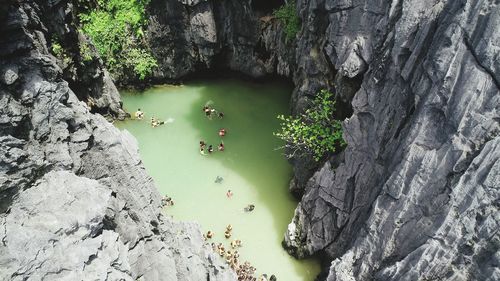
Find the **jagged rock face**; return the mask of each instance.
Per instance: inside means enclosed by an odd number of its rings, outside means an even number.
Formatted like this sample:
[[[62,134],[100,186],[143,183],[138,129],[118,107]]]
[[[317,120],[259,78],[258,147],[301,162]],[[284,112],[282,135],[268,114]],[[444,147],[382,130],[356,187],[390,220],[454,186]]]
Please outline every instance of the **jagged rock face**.
[[[500,125],[500,65],[498,60],[500,36],[500,6],[494,1],[349,1],[298,1],[298,7],[304,7],[303,20],[322,11],[328,15],[328,23],[321,48],[335,70],[338,82],[362,76],[362,85],[352,99],[354,114],[344,122],[344,137],[348,143],[343,160],[335,164],[328,162],[308,181],[306,190],[285,239],[292,252],[299,256],[322,253],[333,259],[327,280],[500,280],[500,237],[498,231],[500,224]]]
[[[70,87],[80,100],[86,101],[91,107],[91,112],[95,113],[99,113],[112,119],[124,119],[127,114],[123,111],[119,93],[96,50],[88,38],[78,31],[76,10],[69,0],[64,1],[43,1],[38,7],[39,11],[34,15],[27,15],[37,21],[36,23],[46,35],[47,43],[53,44],[54,43],[61,45],[63,55],[57,59],[57,63],[63,71],[63,79],[68,82]],[[87,54],[84,54],[84,49],[86,49]]]
[[[159,67],[154,75],[156,79],[177,79],[196,72],[216,68],[228,69],[241,72],[255,78],[276,73],[282,75],[290,76],[292,68],[289,64],[294,62],[294,54],[291,42],[285,43],[284,35],[277,21],[269,17],[256,18],[248,1],[221,1],[199,0],[194,1],[178,0],[152,0],[148,8],[149,18],[147,40],[152,52],[159,62]]]
[[[151,178],[147,175],[138,154],[136,140],[129,134],[118,130],[101,116],[92,114],[69,87],[62,70],[47,49],[46,31],[39,20],[40,2],[25,1],[10,4],[0,28],[0,149],[0,280],[234,280],[235,276],[203,241],[197,224],[175,223],[161,213],[161,197],[155,188]]]

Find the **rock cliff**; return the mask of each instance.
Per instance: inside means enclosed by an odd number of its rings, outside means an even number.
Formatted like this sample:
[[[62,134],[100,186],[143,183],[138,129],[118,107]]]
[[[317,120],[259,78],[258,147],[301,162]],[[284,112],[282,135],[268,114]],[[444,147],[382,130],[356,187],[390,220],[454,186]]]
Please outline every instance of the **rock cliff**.
[[[344,122],[344,137],[348,144],[341,160],[328,161],[307,182],[305,192],[286,237],[287,244],[298,257],[320,253],[333,260],[327,280],[498,280],[500,276],[499,264],[500,238],[498,231],[500,223],[499,201],[500,197],[500,138],[499,134],[500,84],[499,44],[500,40],[500,8],[495,1],[430,1],[298,1],[304,21],[313,14],[324,13],[329,17],[321,52],[336,71],[337,90],[342,91],[342,82],[358,77],[361,84],[352,99],[353,115]]]
[[[345,102],[341,116],[349,116],[344,123],[344,137],[349,145],[344,152],[317,166],[306,159],[294,159],[295,175],[290,187],[298,194],[304,194],[285,238],[287,248],[296,256],[303,257],[318,254],[333,262],[325,274],[329,280],[499,280],[500,237],[497,230],[500,223],[499,201],[500,139],[499,135],[500,79],[500,8],[497,1],[396,0],[392,1],[342,0],[297,0],[296,7],[302,22],[302,29],[295,40],[287,43],[279,24],[266,9],[282,1],[198,1],[152,0],[150,32],[152,49],[161,57],[159,77],[175,78],[209,68],[224,67],[258,77],[272,73],[287,76],[297,85],[292,99],[292,112],[303,110],[318,90],[325,87],[335,91],[338,99]]]
[[[303,111],[319,89],[327,88],[334,91],[341,105],[339,116],[344,117],[344,137],[348,144],[346,150],[318,164],[306,159],[293,159],[295,175],[290,188],[302,197],[285,237],[286,248],[297,257],[320,255],[327,265],[320,279],[335,280],[500,280],[500,135],[500,4],[492,0],[375,0],[296,0],[296,7],[303,26],[295,40],[286,40],[280,23],[270,15],[273,9],[285,1],[191,0],[151,0],[146,42],[160,63],[154,75],[155,80],[177,79],[208,69],[231,69],[255,77],[278,75],[289,77],[296,85],[291,103],[292,113]],[[0,5],[1,34],[0,41],[0,138],[0,206],[1,238],[0,253],[1,279],[21,279],[28,275],[56,279],[137,279],[142,276],[145,280],[228,280],[233,278],[203,245],[197,228],[190,224],[175,223],[160,214],[160,198],[141,164],[133,138],[116,130],[100,116],[91,114],[79,99],[99,105],[92,111],[118,116],[122,115],[116,93],[97,57],[82,63],[79,49],[73,46],[87,41],[74,29],[71,5],[63,1],[10,1],[10,5]],[[50,55],[48,33],[58,35],[74,63],[67,64]]]
[[[235,276],[204,243],[197,225],[175,222],[161,213],[161,196],[155,188],[152,180],[145,171],[138,154],[136,141],[132,136],[117,129],[100,115],[92,114],[85,102],[79,100],[58,60],[48,50],[48,37],[53,34],[44,19],[48,16],[66,12],[72,7],[63,1],[12,1],[0,7],[0,114],[0,280],[234,280]],[[122,109],[112,109],[114,100],[106,98],[110,91],[96,91],[88,94],[98,99],[108,100],[107,108],[117,113]],[[106,72],[96,72],[94,79],[81,82],[98,87]],[[77,36],[69,28],[67,36]],[[96,60],[96,68],[103,69]],[[81,76],[73,80],[77,85]],[[111,90],[116,91],[111,82]],[[86,101],[86,96],[78,96]]]

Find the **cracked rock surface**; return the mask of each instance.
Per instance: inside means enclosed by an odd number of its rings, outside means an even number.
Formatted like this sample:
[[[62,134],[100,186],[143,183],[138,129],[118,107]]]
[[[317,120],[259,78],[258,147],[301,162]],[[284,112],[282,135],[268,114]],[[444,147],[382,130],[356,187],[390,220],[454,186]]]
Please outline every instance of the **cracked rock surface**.
[[[303,1],[297,2],[299,7],[320,7],[328,16],[323,52],[344,81],[361,74],[360,87],[352,98],[353,115],[344,122],[344,136],[348,145],[342,156],[326,162],[305,184],[305,192],[284,240],[292,253],[302,257],[320,253],[333,260],[326,280],[500,280],[500,177],[500,90],[499,85],[500,7],[497,1],[362,1]]]
[[[84,102],[80,101],[64,79],[65,75],[54,57],[47,50],[47,30],[40,19],[45,1],[16,1],[0,8],[0,114],[0,280],[234,280],[235,276],[204,242],[196,224],[174,222],[161,213],[161,197],[140,161],[135,139],[126,132],[121,132],[101,116],[90,113]]]

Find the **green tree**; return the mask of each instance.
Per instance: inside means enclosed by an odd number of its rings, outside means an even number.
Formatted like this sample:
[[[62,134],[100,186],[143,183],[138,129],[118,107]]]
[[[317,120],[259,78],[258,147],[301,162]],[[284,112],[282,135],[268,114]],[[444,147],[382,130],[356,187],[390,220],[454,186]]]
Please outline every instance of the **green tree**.
[[[288,2],[273,12],[274,16],[281,21],[285,28],[285,32],[287,40],[291,40],[295,38],[300,29],[301,25],[300,23],[300,19],[297,14],[296,10],[295,1],[288,1]]]
[[[126,69],[131,69],[142,79],[149,75],[157,65],[156,61],[150,53],[141,44],[144,35],[143,28],[146,22],[145,15],[145,8],[150,0],[97,0],[97,7],[79,15],[82,26],[82,31],[90,37],[101,57],[110,71],[114,76],[118,76]],[[137,54],[143,54],[139,57]]]
[[[285,148],[291,152],[286,156],[290,158],[299,153],[310,153],[317,162],[326,154],[333,152],[339,147],[346,146],[342,136],[342,130],[341,121],[334,119],[335,103],[332,93],[326,90],[321,90],[313,102],[312,106],[304,113],[296,117],[280,115],[277,118],[282,121],[280,130],[273,134],[286,142]]]

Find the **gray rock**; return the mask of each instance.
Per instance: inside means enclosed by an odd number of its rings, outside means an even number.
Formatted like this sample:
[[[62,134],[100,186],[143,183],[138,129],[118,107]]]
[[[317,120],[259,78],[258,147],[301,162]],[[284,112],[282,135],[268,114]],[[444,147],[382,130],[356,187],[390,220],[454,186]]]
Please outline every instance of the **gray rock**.
[[[29,43],[18,44],[5,37],[0,37],[0,69],[16,67],[20,78],[12,86],[0,85],[0,239],[0,280],[202,280],[235,280],[235,275],[203,239],[198,225],[176,222],[162,213],[161,197],[144,168],[138,154],[137,142],[129,133],[121,132],[100,115],[91,114],[84,102],[80,101],[71,89],[55,59],[47,50],[43,26],[38,21],[39,7],[46,2],[27,1],[10,9],[7,18],[14,20],[0,27],[1,33],[5,27],[19,32],[18,40]],[[113,84],[109,82],[112,91],[117,91]],[[30,52],[22,51],[30,45]]]
[[[5,69],[5,73],[4,71],[2,82],[6,84],[7,85],[12,85],[19,77],[17,68],[13,67],[15,68],[9,68]]]
[[[338,72],[336,80],[341,83],[349,80],[339,79],[339,74],[349,79],[362,75],[360,88],[352,99],[353,115],[344,122],[344,137],[348,143],[342,162],[334,168],[328,161],[305,183],[305,193],[284,239],[290,252],[299,257],[322,253],[333,259],[327,280],[499,280],[498,259],[500,248],[498,232],[490,231],[500,224],[498,199],[500,184],[496,169],[499,160],[498,147],[500,90],[497,67],[492,57],[493,49],[486,47],[496,45],[500,31],[497,21],[500,7],[491,1],[401,1],[397,3],[364,1],[327,1],[319,9],[329,13],[329,23],[323,38],[325,54]],[[304,10],[303,21],[318,11]],[[299,5],[313,5],[313,1],[302,1]],[[302,33],[298,46],[307,35]],[[315,25],[317,30],[325,25]]]

